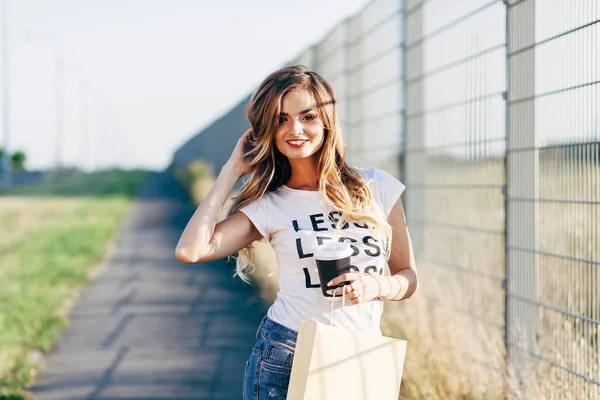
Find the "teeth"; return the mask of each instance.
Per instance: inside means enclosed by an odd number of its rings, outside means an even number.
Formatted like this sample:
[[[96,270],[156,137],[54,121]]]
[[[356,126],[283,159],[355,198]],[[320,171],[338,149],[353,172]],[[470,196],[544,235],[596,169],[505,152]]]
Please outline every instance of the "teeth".
[[[304,143],[304,140],[296,140],[294,141],[289,141],[290,144],[295,145],[300,145]]]

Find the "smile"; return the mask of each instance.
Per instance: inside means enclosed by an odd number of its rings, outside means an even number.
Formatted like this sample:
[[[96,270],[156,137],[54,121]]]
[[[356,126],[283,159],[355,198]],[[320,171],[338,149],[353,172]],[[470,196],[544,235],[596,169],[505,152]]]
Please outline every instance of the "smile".
[[[286,142],[292,147],[301,147],[308,141],[306,140],[291,140]]]

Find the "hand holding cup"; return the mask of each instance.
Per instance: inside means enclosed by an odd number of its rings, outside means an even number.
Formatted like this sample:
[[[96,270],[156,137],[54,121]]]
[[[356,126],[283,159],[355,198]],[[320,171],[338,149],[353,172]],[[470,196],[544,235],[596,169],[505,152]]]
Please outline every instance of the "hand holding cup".
[[[331,299],[335,296],[332,295],[334,289],[342,287],[348,282],[339,281],[334,285],[328,285],[325,283],[329,282],[343,274],[351,272],[351,256],[353,251],[349,244],[345,243],[329,243],[321,245],[317,248],[314,254],[321,284],[322,293],[326,298]],[[336,291],[336,297],[342,297],[342,289]]]

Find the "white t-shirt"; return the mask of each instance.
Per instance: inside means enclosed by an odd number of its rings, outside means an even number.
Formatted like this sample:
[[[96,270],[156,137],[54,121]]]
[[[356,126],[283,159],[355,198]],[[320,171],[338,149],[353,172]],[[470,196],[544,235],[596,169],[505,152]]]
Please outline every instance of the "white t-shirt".
[[[324,206],[318,191],[295,190],[284,185],[272,192],[268,192],[262,197],[240,210],[249,218],[257,229],[270,243],[276,253],[279,272],[279,291],[276,299],[268,311],[267,317],[297,332],[302,321],[316,321],[326,324],[331,324],[331,310],[334,306],[333,325],[347,328],[351,330],[372,332],[381,334],[380,323],[383,304],[379,299],[357,305],[347,303],[342,311],[342,300],[333,301],[324,297],[321,291],[319,279],[313,254],[317,246],[328,241],[344,241],[350,243],[354,251],[351,259],[352,265],[362,272],[389,275],[389,268],[386,262],[381,239],[373,237],[371,231],[363,224],[349,223],[337,230],[333,230],[333,221],[339,220],[339,213]],[[387,216],[406,187],[389,173],[376,169],[358,169],[367,181],[374,179],[374,199]]]

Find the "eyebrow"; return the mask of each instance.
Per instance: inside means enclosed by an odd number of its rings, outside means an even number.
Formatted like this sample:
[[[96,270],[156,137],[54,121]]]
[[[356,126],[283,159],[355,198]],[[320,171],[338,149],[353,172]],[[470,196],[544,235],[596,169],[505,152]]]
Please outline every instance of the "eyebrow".
[[[306,114],[310,112],[316,111],[316,109],[314,108],[310,108],[305,110],[304,110],[299,113],[301,115]],[[290,114],[283,112],[281,112],[280,115],[283,116],[287,116]]]

